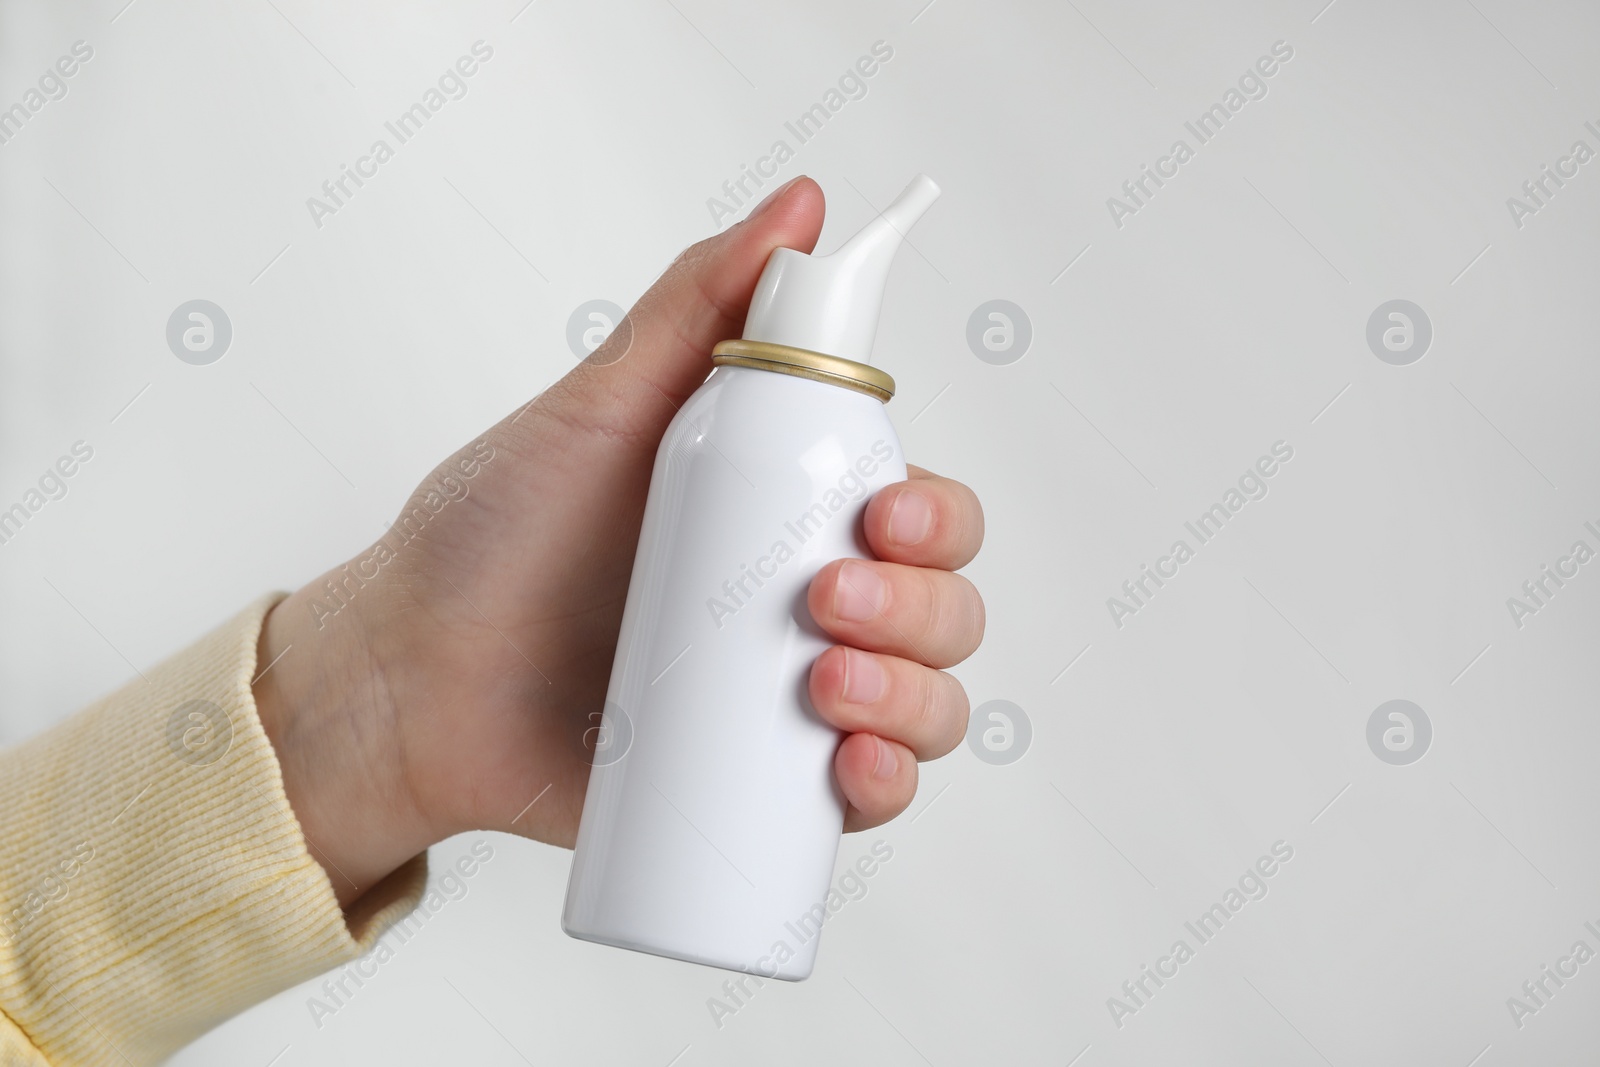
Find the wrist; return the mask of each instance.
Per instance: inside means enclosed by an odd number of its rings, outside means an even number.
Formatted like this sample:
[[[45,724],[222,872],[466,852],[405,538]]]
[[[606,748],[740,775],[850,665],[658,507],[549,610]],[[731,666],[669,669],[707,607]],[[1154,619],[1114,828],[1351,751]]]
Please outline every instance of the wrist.
[[[311,854],[324,869],[341,906],[346,907],[379,881],[444,834],[434,834],[406,787],[401,749],[385,679],[381,639],[359,601],[350,601],[334,617],[318,607],[321,578],[280,602],[265,617],[258,647],[257,675],[253,687],[259,718],[278,759],[286,794]]]

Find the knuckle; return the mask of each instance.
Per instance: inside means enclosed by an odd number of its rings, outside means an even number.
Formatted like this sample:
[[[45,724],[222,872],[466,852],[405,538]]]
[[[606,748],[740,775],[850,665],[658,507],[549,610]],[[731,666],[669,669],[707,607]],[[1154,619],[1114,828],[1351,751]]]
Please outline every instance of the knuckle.
[[[963,498],[963,512],[971,526],[974,535],[977,541],[981,542],[985,527],[985,516],[981,500],[975,491],[963,483],[957,483],[959,491]]]
[[[928,668],[921,668],[919,724],[920,757],[924,759],[937,759],[951,752],[964,739],[968,714],[966,693],[959,682],[945,672]]]
[[[986,606],[982,596],[974,583],[963,577],[970,598],[971,608],[972,632],[966,654],[970,655],[982,642],[986,629]]]
[[[947,726],[946,743],[940,755],[948,754],[960,745],[965,738],[970,718],[970,699],[963,684],[959,680],[944,672],[940,672],[940,676],[945,680],[949,711],[945,718]]]
[[[922,571],[922,593],[920,611],[921,638],[929,644],[930,666],[947,667],[966,659],[978,647],[985,625],[984,607],[975,585],[963,575],[943,571]]]
[[[981,502],[973,490],[961,482],[950,482],[947,503],[947,510],[949,514],[947,545],[967,563],[976,556],[982,545],[985,534],[985,520]]]
[[[922,640],[931,646],[928,657],[941,662],[945,657],[945,649],[949,643],[951,622],[947,594],[941,586],[938,573],[919,570],[920,585],[920,629]],[[930,663],[929,666],[936,666],[940,663]]]
[[[915,685],[915,706],[912,712],[913,724],[911,735],[919,739],[919,748],[938,741],[940,733],[940,709],[942,702],[941,695],[938,689],[937,672],[929,668],[913,665],[912,669],[917,677]]]
[[[719,235],[712,235],[684,247],[673,261],[673,265],[688,268],[693,268],[708,258],[713,253]]]

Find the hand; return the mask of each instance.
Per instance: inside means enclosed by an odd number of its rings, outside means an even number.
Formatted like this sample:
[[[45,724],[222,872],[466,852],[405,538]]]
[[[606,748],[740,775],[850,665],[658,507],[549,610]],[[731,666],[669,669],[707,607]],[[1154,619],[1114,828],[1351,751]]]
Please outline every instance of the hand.
[[[748,219],[682,253],[599,350],[530,404],[502,421],[425,478],[383,540],[284,600],[268,616],[258,653],[267,670],[254,685],[260,717],[279,758],[290,803],[344,905],[429,844],[474,827],[507,831],[570,848],[575,841],[591,758],[582,741],[604,701],[656,448],[675,411],[706,378],[713,344],[740,335],[747,305],[769,253],[779,245],[810,251],[821,229],[824,200],[814,181],[798,178],[768,198]],[[849,805],[846,830],[867,829],[904,811],[915,793],[918,761],[947,754],[964,736],[969,704],[960,684],[941,670],[967,657],[980,641],[985,612],[972,583],[950,572],[972,560],[982,540],[982,513],[973,492],[919,470],[877,494],[866,509],[865,534],[880,562],[838,561],[822,569],[809,588],[814,619],[841,644],[818,657],[810,677],[810,696],[821,715],[846,732],[834,768]]]

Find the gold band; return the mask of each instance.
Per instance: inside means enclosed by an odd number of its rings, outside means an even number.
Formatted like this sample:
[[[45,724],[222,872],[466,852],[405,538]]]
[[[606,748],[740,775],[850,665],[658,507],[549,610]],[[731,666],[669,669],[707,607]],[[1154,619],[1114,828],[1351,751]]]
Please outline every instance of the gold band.
[[[864,393],[886,403],[894,394],[895,386],[893,378],[882,370],[850,360],[794,347],[759,341],[736,339],[719,342],[713,349],[713,364],[739,366],[784,373],[840,386]]]

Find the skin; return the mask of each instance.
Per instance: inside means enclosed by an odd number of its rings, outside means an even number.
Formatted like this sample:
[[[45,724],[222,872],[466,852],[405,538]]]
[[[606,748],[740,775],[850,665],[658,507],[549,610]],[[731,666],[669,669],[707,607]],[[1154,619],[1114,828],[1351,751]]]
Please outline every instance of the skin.
[[[589,768],[584,739],[604,701],[656,448],[673,414],[708,375],[713,344],[741,334],[745,311],[767,257],[778,245],[811,251],[825,212],[820,188],[806,177],[777,190],[743,222],[682,252],[596,353],[528,405],[511,414],[424,479],[403,513],[428,505],[430,491],[452,495],[409,541],[391,530],[381,543],[393,554],[378,568],[367,562],[341,604],[326,593],[325,581],[345,578],[339,567],[286,598],[268,616],[257,653],[266,669],[254,685],[259,715],[280,762],[286,793],[308,841],[344,906],[427,846],[470,828],[505,831],[568,848],[575,842]],[[877,561],[834,561],[809,585],[808,608],[836,644],[814,661],[808,689],[818,713],[843,731],[834,771],[849,805],[845,830],[869,829],[904,811],[916,793],[917,763],[949,753],[964,737],[969,707],[962,685],[943,670],[970,656],[982,638],[985,608],[972,583],[954,572],[972,559],[982,543],[983,515],[975,495],[964,485],[912,467],[910,478],[876,493],[865,510],[864,533]]]

